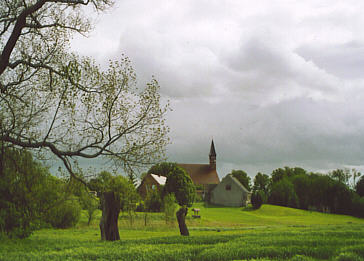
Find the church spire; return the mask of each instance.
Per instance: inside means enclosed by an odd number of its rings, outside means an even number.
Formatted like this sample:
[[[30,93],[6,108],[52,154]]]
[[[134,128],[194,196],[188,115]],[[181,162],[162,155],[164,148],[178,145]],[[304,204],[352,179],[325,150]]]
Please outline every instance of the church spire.
[[[212,139],[210,150],[209,157],[210,163],[210,167],[213,167],[211,168],[216,169],[216,153],[214,143]]]

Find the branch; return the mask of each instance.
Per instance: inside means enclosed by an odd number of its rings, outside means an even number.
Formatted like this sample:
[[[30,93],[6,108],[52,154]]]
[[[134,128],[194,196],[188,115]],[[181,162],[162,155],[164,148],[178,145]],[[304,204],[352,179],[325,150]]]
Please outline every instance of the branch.
[[[40,0],[35,3],[35,4],[24,9],[20,14],[16,22],[12,32],[6,44],[0,57],[0,76],[4,72],[7,67],[9,63],[10,56],[21,34],[22,29],[23,29],[26,24],[26,18],[31,14],[39,10],[46,2],[46,0]],[[1,91],[3,91],[2,88]]]

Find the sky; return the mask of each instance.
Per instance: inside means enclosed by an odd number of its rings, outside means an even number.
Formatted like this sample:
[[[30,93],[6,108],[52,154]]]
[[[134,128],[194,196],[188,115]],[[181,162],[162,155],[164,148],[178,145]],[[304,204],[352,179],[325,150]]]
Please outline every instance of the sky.
[[[310,171],[326,172],[338,168],[350,167],[364,171],[364,96],[364,1],[358,0],[337,1],[333,0],[325,1],[262,0],[254,1],[215,1],[185,0],[174,1],[120,0],[104,14],[89,13],[95,21],[94,29],[87,38],[76,35],[71,43],[72,49],[82,55],[90,56],[105,67],[109,59],[118,59],[123,53],[130,58],[138,76],[138,84],[143,86],[154,77],[159,81],[163,100],[169,100],[172,109],[166,117],[170,130],[171,143],[167,148],[168,161],[184,163],[207,163],[211,140],[213,137],[217,155],[217,169],[220,179],[234,169],[243,169],[253,178],[258,171],[269,174],[276,168],[287,166],[293,167],[298,166]]]

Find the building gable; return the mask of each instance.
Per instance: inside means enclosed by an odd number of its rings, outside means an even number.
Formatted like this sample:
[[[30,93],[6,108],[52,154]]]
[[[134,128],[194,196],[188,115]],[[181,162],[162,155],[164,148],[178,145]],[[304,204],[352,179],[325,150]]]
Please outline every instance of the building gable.
[[[222,180],[211,192],[210,202],[214,204],[228,206],[245,206],[247,203],[249,197],[249,193],[247,189],[235,178],[231,175],[228,175],[222,179]]]

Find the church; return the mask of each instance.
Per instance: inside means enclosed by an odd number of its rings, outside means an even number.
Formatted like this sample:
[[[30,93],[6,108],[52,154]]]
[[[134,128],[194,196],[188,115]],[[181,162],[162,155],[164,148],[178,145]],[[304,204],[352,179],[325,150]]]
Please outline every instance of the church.
[[[201,195],[205,195],[220,182],[216,169],[216,153],[214,143],[212,139],[209,155],[209,164],[195,164],[177,163],[178,166],[183,168],[189,175],[197,188],[197,193]],[[166,177],[156,174],[150,174],[146,175],[137,189],[138,193],[143,197],[145,197],[150,189],[158,189],[166,184]]]
[[[214,143],[212,139],[209,155],[209,163],[207,164],[193,164],[177,163],[177,165],[181,167],[186,170],[186,171],[190,176],[195,185],[197,186],[201,185],[206,189],[208,185],[213,184],[218,184],[219,182],[219,178],[216,169],[216,153]]]

